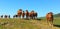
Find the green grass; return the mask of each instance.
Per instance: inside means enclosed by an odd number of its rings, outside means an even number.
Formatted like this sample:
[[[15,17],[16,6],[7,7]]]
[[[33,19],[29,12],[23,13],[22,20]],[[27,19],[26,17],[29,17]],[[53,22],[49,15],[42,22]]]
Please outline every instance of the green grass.
[[[0,29],[38,29],[40,27],[36,27],[38,26],[33,24],[36,22],[33,22],[38,20],[30,20],[18,19],[0,19],[0,23],[3,22],[8,22],[9,25],[0,25]]]
[[[16,19],[0,19],[0,23],[6,23],[7,21],[7,24],[3,25],[0,24],[0,29],[41,29],[40,23],[41,24],[43,24],[41,23],[46,21],[46,19],[44,17],[43,19],[41,18],[43,20],[28,20],[20,19],[14,18]],[[60,18],[55,18],[54,20],[54,24],[59,25],[60,25]]]
[[[54,24],[59,25],[60,25],[60,18],[58,17],[57,16],[54,20]]]

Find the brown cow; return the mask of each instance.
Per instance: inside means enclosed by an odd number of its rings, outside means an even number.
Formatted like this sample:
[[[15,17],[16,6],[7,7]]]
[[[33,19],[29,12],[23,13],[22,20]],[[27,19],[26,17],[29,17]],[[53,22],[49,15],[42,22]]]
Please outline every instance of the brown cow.
[[[25,15],[26,13],[26,19],[30,18],[29,17],[29,13],[27,9]]]
[[[22,13],[22,9],[19,9],[17,13],[18,17],[22,18],[21,17]]]
[[[34,12],[33,16],[35,20],[37,17],[37,12]]]
[[[32,17],[32,13],[30,11],[29,16],[30,20]]]
[[[51,12],[46,15],[47,22],[49,25],[53,25],[53,13]]]
[[[25,16],[25,12],[23,10],[22,14],[22,18],[26,17]]]
[[[33,10],[29,13],[29,16],[32,20],[34,17],[34,11]]]

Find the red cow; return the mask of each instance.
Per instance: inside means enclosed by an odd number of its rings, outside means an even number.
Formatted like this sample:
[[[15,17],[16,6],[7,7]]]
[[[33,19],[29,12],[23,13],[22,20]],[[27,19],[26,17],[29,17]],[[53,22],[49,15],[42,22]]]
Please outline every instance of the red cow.
[[[22,9],[19,9],[17,13],[18,17],[21,17],[22,13]]]
[[[32,20],[34,17],[34,11],[33,10],[29,13],[29,16]]]
[[[51,12],[46,15],[47,23],[51,24],[52,26],[53,24],[53,13]]]

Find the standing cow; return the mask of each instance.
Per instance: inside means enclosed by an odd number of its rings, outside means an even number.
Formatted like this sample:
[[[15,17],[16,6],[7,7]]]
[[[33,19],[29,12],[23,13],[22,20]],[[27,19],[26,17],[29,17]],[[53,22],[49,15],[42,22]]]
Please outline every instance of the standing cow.
[[[53,14],[54,13],[50,12],[46,15],[47,22],[49,25],[53,25]]]
[[[29,19],[32,19],[32,14],[33,13],[29,12]]]
[[[13,18],[17,18],[18,16],[19,15],[14,15]]]
[[[31,18],[34,19],[34,10],[32,10],[31,13]]]
[[[32,10],[29,14],[30,19],[33,19],[34,17],[34,11]]]
[[[21,17],[22,13],[22,9],[19,9],[17,13],[18,17],[22,18]]]
[[[22,14],[22,18],[26,17],[25,16],[25,12],[23,10]]]
[[[6,16],[5,14],[4,18],[8,18],[7,14]]]
[[[33,9],[29,14],[30,19],[36,19],[37,17],[37,12],[33,12],[35,11]]]
[[[8,17],[10,18],[10,14]]]
[[[1,18],[3,18],[3,15],[1,15]]]
[[[37,17],[37,12],[34,12],[33,17],[35,20]]]
[[[27,9],[25,15],[26,13],[26,19],[30,18],[29,17],[29,13]]]

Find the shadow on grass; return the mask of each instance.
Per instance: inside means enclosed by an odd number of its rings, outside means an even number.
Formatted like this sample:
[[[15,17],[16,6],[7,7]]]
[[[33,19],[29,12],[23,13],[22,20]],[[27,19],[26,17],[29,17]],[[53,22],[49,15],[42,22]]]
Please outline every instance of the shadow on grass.
[[[37,18],[35,19],[31,19],[33,20],[43,20],[38,18]],[[26,19],[25,17],[25,20],[30,20],[30,19]]]
[[[53,26],[60,27],[60,25],[55,25]]]
[[[37,19],[39,18],[35,19],[36,20],[43,20],[41,19]]]

